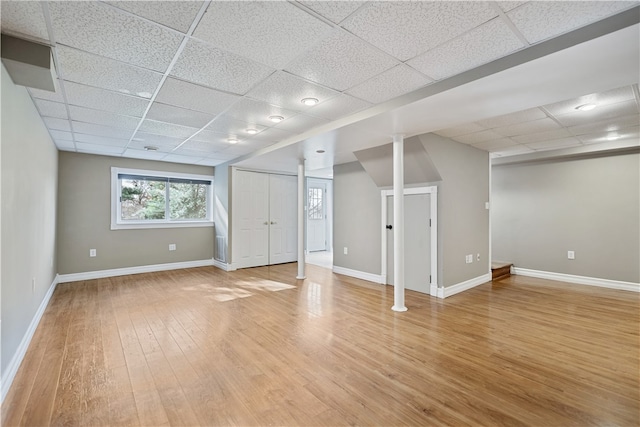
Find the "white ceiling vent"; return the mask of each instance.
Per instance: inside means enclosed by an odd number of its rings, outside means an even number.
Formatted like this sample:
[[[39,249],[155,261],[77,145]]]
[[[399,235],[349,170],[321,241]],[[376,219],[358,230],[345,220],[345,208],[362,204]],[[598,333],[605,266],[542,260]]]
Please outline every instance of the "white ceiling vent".
[[[1,53],[2,61],[6,68],[13,82],[18,85],[55,92],[54,82],[56,77],[52,58],[51,47],[37,43],[2,34],[1,39]]]

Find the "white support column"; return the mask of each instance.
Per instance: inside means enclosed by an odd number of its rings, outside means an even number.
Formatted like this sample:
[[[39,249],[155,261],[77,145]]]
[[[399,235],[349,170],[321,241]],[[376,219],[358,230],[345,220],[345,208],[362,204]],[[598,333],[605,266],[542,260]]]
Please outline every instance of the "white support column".
[[[298,225],[297,237],[298,261],[298,273],[296,279],[305,279],[305,262],[304,239],[304,231],[305,215],[304,208],[305,204],[304,191],[304,174],[305,168],[304,159],[300,159],[298,166]]]
[[[394,304],[391,310],[400,312],[407,311],[404,300],[405,293],[404,284],[404,152],[403,147],[404,143],[404,139],[403,135],[393,135],[393,184],[394,202],[393,207],[394,217],[393,221],[394,233]]]

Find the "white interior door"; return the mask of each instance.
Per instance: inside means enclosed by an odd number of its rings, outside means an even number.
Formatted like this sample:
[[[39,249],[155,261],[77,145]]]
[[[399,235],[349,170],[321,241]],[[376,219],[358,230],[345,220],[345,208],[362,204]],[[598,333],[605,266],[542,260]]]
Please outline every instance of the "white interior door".
[[[430,290],[431,257],[430,250],[431,241],[430,216],[430,194],[413,194],[404,196],[404,214],[405,272],[405,288],[411,290],[429,294]],[[394,260],[393,241],[393,196],[388,196],[387,201],[387,222],[392,228],[387,230],[387,283],[393,285]]]
[[[293,176],[273,174],[269,176],[269,264],[276,264],[297,261],[297,177]]]
[[[238,197],[236,219],[239,223],[238,249],[239,260],[236,261],[240,267],[251,267],[269,264],[269,174],[245,171],[237,171],[235,185],[238,189],[237,196]]]
[[[307,188],[307,250],[310,252],[327,250],[327,183],[320,181],[315,181],[309,180]]]

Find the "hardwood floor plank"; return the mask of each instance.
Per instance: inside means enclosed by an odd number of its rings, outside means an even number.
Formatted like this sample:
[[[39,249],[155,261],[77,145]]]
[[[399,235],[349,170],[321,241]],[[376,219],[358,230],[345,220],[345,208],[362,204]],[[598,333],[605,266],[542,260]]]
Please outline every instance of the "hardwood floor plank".
[[[208,267],[126,276],[60,285],[55,293],[3,407],[3,425],[276,425],[291,426],[324,425],[537,426],[640,425],[640,307],[635,293],[515,276],[483,285],[443,300],[407,290],[405,313],[392,312],[393,288],[339,275],[317,266],[308,266],[306,281],[295,280],[295,263],[228,272]]]

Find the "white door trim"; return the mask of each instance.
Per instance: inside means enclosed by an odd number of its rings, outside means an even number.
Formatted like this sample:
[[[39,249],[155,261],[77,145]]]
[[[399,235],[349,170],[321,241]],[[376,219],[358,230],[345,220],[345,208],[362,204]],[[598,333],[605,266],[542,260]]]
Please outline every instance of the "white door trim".
[[[404,188],[404,195],[430,194],[431,238],[430,252],[431,262],[431,273],[430,296],[437,296],[438,281],[438,277],[437,273],[438,269],[437,258],[438,249],[437,244],[438,241],[437,236],[438,225],[437,218],[437,186]],[[382,190],[381,193],[381,254],[381,275],[383,283],[387,283],[387,235],[386,231],[387,219],[387,197],[395,195],[393,190]]]

